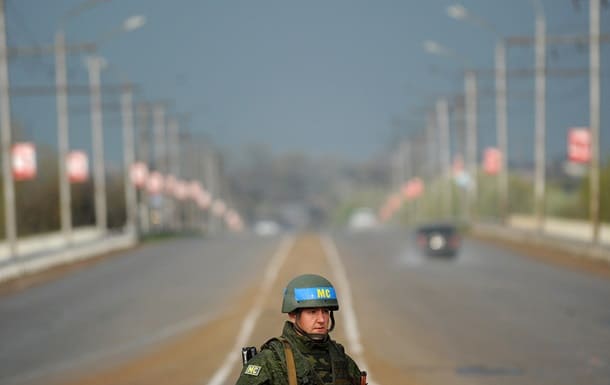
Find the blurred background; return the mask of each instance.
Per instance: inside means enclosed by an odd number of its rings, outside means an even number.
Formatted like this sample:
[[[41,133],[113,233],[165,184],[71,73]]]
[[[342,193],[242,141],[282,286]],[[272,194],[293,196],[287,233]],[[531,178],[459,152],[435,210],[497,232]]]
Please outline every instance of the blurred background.
[[[4,5],[7,80],[3,96],[4,120],[3,162],[8,163],[12,145],[30,143],[24,151],[35,154],[35,176],[21,176],[13,183],[7,180],[10,169],[5,164],[2,231],[10,238],[61,229],[67,235],[73,227],[94,225],[100,230],[128,225],[146,232],[151,226],[187,226],[210,231],[207,207],[216,202],[221,212],[230,211],[239,227],[270,219],[289,228],[344,224],[358,207],[372,208],[384,220],[411,222],[434,217],[503,222],[518,214],[530,215],[540,227],[546,216],[588,220],[597,228],[601,220],[610,221],[608,182],[610,142],[607,114],[608,82],[608,5],[602,0],[594,18],[588,1],[448,2],[438,0],[421,3],[387,1],[373,6],[367,1],[308,2],[292,4],[276,1],[249,2],[195,1],[6,1]],[[60,158],[86,163],[85,175],[76,178]],[[133,164],[141,175],[134,191],[126,193]],[[409,181],[422,182],[422,190],[406,192]]]

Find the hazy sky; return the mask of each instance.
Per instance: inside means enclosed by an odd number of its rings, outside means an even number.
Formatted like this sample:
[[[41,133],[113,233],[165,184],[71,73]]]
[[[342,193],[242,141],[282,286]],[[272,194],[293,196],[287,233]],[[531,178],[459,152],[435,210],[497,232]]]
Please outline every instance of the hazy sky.
[[[73,43],[97,40],[132,14],[144,14],[148,21],[142,29],[110,39],[100,47],[100,54],[141,88],[137,100],[172,100],[171,114],[190,114],[189,130],[205,134],[214,144],[235,154],[249,143],[267,144],[274,152],[301,151],[315,155],[328,154],[362,160],[387,150],[398,137],[423,128],[425,111],[436,97],[443,94],[454,95],[463,91],[462,66],[458,60],[428,54],[422,49],[423,40],[433,39],[452,49],[478,69],[492,69],[495,36],[479,26],[448,18],[446,8],[453,1],[433,0],[111,0],[100,4],[67,23],[66,39]],[[548,78],[548,157],[555,157],[565,153],[565,138],[568,127],[588,125],[588,77]],[[6,0],[9,45],[51,44],[60,17],[84,0]],[[534,82],[532,78],[510,78],[509,83],[509,153],[512,158],[531,158],[534,126],[533,99]],[[534,11],[531,0],[464,0],[462,4],[505,36],[532,35],[534,30]],[[13,118],[23,123],[26,139],[54,144],[56,128],[55,101],[52,96],[13,97]],[[549,34],[588,33],[588,1],[543,0]],[[53,84],[53,56],[12,59],[10,69],[12,85]],[[495,122],[492,77],[480,77],[479,149],[495,144]],[[82,111],[88,104],[87,96],[71,96],[71,148],[90,148],[89,119]],[[549,49],[549,66],[556,68],[585,68],[589,65],[586,47],[563,46]],[[534,63],[533,48],[510,48],[508,68],[530,68]],[[118,146],[120,121],[116,112],[108,111],[104,118],[109,151]],[[75,55],[69,62],[71,84],[86,84],[87,76],[82,56]],[[608,43],[602,47],[603,89],[605,110],[609,110]],[[609,112],[602,113],[602,154],[610,154]],[[610,32],[610,9],[602,9],[602,31]],[[106,85],[119,82],[116,72],[107,70],[102,77]]]

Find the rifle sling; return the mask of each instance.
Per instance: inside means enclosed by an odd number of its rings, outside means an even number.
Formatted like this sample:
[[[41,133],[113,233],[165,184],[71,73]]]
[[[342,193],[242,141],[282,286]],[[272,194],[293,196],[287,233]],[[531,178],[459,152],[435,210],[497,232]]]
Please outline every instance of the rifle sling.
[[[295,363],[293,353],[290,345],[288,341],[282,339],[283,345],[284,343],[284,348],[286,359],[289,385],[297,385],[297,380]]]

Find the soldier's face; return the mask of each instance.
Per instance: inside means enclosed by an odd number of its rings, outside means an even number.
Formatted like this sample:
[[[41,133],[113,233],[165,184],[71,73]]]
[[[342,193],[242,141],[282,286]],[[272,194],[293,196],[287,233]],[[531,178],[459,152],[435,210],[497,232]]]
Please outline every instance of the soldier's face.
[[[327,334],[330,321],[330,310],[326,308],[306,308],[297,313],[293,313],[289,314],[290,320],[298,325],[305,333],[312,334]]]

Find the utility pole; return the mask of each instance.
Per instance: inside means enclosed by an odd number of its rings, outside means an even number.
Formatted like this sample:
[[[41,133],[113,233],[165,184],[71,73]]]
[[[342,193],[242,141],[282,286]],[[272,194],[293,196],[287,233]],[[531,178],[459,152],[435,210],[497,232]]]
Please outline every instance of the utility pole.
[[[102,105],[100,83],[101,85],[100,76],[101,69],[105,66],[105,62],[103,58],[98,56],[89,56],[86,61],[89,74],[91,96],[91,120],[94,169],[95,210],[96,220],[96,227],[101,234],[105,233],[107,228],[107,211],[105,174],[104,153],[104,144],[102,114]]]
[[[10,103],[8,65],[8,59],[5,16],[5,7],[4,0],[0,0],[0,114],[1,144],[4,200],[4,212],[6,241],[8,245],[9,258],[17,258],[17,224],[16,215],[14,183],[11,166],[11,154],[12,136]]]
[[[218,179],[218,166],[215,152],[206,145],[205,152],[205,182],[212,198],[212,202],[220,197],[220,185]],[[214,214],[212,214],[211,205],[208,215],[208,230],[213,236],[218,230],[217,221]]]
[[[437,124],[439,140],[439,159],[441,171],[442,204],[441,208],[441,212],[449,218],[451,216],[452,208],[451,173],[451,159],[450,161],[451,153],[449,134],[449,119],[448,102],[446,98],[439,98],[436,103]]]
[[[165,116],[165,107],[163,103],[156,103],[153,108],[154,143],[154,161],[156,170],[163,173],[167,172],[166,151],[166,139]]]
[[[126,230],[128,234],[135,234],[136,226],[137,198],[135,187],[131,180],[130,173],[135,158],[134,153],[134,130],[133,107],[133,93],[131,85],[126,84],[121,95],[121,102],[123,125],[123,129],[124,181],[126,212]]]
[[[477,214],[478,177],[478,165],[477,161],[478,143],[477,138],[478,134],[477,125],[477,88],[476,73],[472,70],[465,71],[465,98],[467,141],[466,146],[467,156],[467,164],[468,172],[472,180],[472,184],[469,188],[468,201],[468,207],[469,219],[472,221],[476,220]]]
[[[499,215],[501,223],[505,223],[508,217],[508,169],[509,165],[508,158],[508,143],[507,102],[507,83],[506,48],[505,43],[503,38],[498,38],[495,49],[495,76],[496,98],[496,126],[497,144],[501,154],[500,165],[500,170],[498,174],[497,181],[498,185]]]
[[[600,0],[590,0],[590,32],[589,36],[590,54],[590,119],[591,145],[590,188],[590,215],[592,227],[592,240],[595,244],[599,243],[600,221],[600,215],[599,211],[600,203],[600,167],[599,150],[600,110],[600,4]]]
[[[508,45],[523,46],[535,45],[536,65],[535,71],[536,83],[536,129],[535,158],[536,162],[535,185],[535,218],[538,231],[542,230],[544,217],[545,169],[545,105],[546,92],[545,87],[545,75],[554,73],[546,68],[545,51],[546,45],[590,44],[590,62],[588,71],[590,79],[590,104],[591,156],[591,174],[590,187],[591,191],[589,211],[592,224],[592,237],[594,242],[599,241],[599,145],[600,111],[600,44],[610,42],[610,34],[600,34],[599,21],[599,1],[591,0],[590,9],[590,31],[588,35],[546,35],[544,15],[539,1],[531,0],[538,6],[536,16],[536,33],[533,39],[529,36],[513,36],[505,39]],[[578,69],[573,71],[566,70],[557,72],[559,76],[566,76],[579,75],[586,72]]]
[[[393,182],[391,188],[396,191],[400,189],[402,185],[405,181],[405,158],[404,149],[401,141],[392,156],[392,166]]]
[[[536,227],[539,232],[543,230],[545,214],[545,184],[546,178],[545,174],[546,162],[546,96],[546,24],[545,19],[540,1],[535,1],[537,6],[535,24],[535,122],[535,181],[534,190]]]
[[[57,125],[58,123],[58,157],[60,208],[60,213],[61,233],[67,245],[71,242],[72,234],[71,194],[69,178],[67,172],[67,157],[69,149],[68,87],[67,80],[65,34],[61,28],[55,35],[55,69],[56,91]]]
[[[207,149],[202,140],[193,141],[195,144],[196,142],[199,149],[197,152],[197,175],[198,179],[202,182],[203,186],[207,193],[209,198],[211,198],[211,192],[209,184],[208,185],[209,180],[208,175],[209,173],[208,168],[207,153]],[[211,211],[209,203],[208,206],[202,210],[200,220],[200,228],[202,233],[205,234],[209,232],[210,230],[209,226],[211,222]]]
[[[137,149],[138,153],[137,158],[146,165],[149,171],[151,171],[151,163],[149,157],[150,136],[148,126],[148,103],[140,103],[137,108],[139,133],[139,139]],[[139,192],[140,197],[139,202],[140,231],[145,234],[148,234],[150,230],[150,211],[148,199],[148,196],[145,189]]]
[[[436,125],[434,110],[429,110],[427,114],[425,135],[426,139],[426,153],[427,165],[426,174],[428,180],[433,179],[436,167],[436,163],[437,157],[435,153],[436,151],[434,144],[435,135],[434,134],[435,129]]]
[[[506,61],[505,44],[503,38],[495,27],[482,18],[469,12],[464,6],[458,4],[447,7],[447,12],[449,16],[455,19],[468,21],[492,33],[496,37],[495,58],[496,113],[497,145],[502,155],[501,160],[501,169],[497,176],[498,197],[500,209],[499,214],[501,221],[505,222],[507,214],[508,188],[507,175],[508,175],[507,164],[508,155],[507,150],[507,139],[506,84]]]
[[[168,163],[169,173],[173,175],[178,180],[182,179],[180,177],[181,172],[179,162],[179,153],[180,153],[178,141],[179,131],[179,126],[176,117],[168,118],[167,127],[167,143]],[[173,198],[169,207],[169,215],[171,219],[171,224],[173,228],[177,230],[181,227],[181,203],[177,198]]]
[[[155,150],[154,157],[155,167],[156,171],[160,172],[161,174],[166,175],[167,171],[166,147],[165,106],[163,103],[155,103],[153,110],[153,118]],[[160,206],[154,208],[158,210],[158,212],[160,219],[160,225],[162,229],[167,225],[167,215],[166,211],[168,206],[166,196],[154,204]],[[164,196],[163,192],[161,192],[161,196]]]

